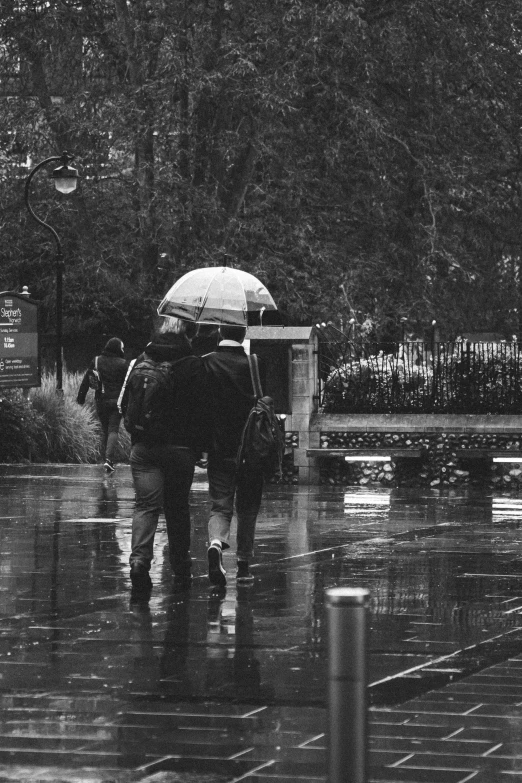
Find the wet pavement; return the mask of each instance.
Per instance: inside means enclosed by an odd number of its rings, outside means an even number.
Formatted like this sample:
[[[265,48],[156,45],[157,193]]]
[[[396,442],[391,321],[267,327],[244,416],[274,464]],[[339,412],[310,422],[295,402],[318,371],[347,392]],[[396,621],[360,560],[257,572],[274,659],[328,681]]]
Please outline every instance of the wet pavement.
[[[0,466],[0,781],[75,781],[226,782],[325,781],[326,775],[325,725],[327,672],[325,589],[335,586],[368,587],[371,596],[369,653],[370,745],[368,781],[456,783],[522,779],[522,498],[473,490],[449,490],[268,486],[258,527],[254,585],[236,586],[234,548],[223,555],[230,581],[222,594],[210,590],[206,576],[206,514],[208,509],[206,475],[199,471],[192,491],[194,579],[190,589],[176,588],[170,574],[163,523],[158,530],[151,599],[131,595],[128,568],[133,491],[128,467],[121,467],[108,479],[98,466]]]

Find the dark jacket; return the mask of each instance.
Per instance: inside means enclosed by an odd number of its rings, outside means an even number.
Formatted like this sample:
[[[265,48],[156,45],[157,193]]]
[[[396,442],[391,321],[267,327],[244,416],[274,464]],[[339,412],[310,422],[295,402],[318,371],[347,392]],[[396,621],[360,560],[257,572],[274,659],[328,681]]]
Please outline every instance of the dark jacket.
[[[121,355],[117,355],[105,348],[98,357],[98,364],[97,368],[100,374],[103,386],[103,392],[95,392],[95,398],[97,402],[104,400],[117,400],[119,396],[127,371],[128,363]],[[77,403],[84,404],[89,387],[89,370],[95,368],[95,360],[94,358],[89,367],[82,380],[77,397]]]
[[[193,448],[197,452],[208,451],[209,446],[211,414],[209,402],[207,374],[202,358],[194,355],[189,341],[183,336],[168,333],[154,336],[152,341],[146,346],[144,354],[158,362],[170,361],[178,362],[173,369],[175,382],[172,394],[172,404],[165,412],[164,438],[161,442]],[[122,402],[122,410],[125,411],[126,403],[125,393]],[[133,442],[137,442],[138,438],[133,438]],[[138,356],[136,363],[141,360]]]
[[[242,431],[254,402],[255,398],[247,356],[242,346],[219,346],[215,351],[203,357],[208,371],[213,417],[211,452],[223,458],[235,458],[240,442]],[[262,385],[264,381],[263,368],[260,361],[259,366]]]

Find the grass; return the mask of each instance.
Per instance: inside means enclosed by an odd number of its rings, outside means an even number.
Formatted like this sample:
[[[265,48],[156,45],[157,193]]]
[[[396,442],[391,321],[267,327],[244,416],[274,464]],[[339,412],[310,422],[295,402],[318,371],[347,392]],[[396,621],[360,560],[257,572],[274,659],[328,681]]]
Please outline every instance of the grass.
[[[33,388],[29,395],[29,403],[35,415],[35,429],[28,445],[29,457],[31,461],[42,462],[74,463],[94,463],[100,460],[100,446],[101,430],[94,404],[94,395],[90,391],[84,406],[77,405],[76,398],[83,374],[65,372],[63,378],[63,396],[56,393],[56,382],[54,374],[46,373],[42,375],[41,387]],[[118,462],[127,461],[130,451],[130,437],[121,425],[120,430],[119,452],[116,458]],[[2,423],[0,415],[0,427]]]

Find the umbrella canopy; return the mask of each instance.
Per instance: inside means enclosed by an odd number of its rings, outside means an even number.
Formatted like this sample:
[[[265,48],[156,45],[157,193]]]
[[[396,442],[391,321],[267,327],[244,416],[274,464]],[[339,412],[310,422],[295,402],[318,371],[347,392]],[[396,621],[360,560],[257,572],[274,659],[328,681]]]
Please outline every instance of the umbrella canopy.
[[[254,325],[280,323],[275,302],[265,286],[254,276],[241,270],[221,266],[202,268],[190,271],[179,279],[170,289],[158,307],[158,315],[171,315],[186,320],[204,324]]]

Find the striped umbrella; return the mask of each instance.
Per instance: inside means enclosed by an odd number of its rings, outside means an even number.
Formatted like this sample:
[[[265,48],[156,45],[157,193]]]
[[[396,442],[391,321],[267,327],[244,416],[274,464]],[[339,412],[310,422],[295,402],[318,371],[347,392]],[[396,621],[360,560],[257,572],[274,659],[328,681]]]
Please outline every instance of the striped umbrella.
[[[170,289],[158,307],[158,315],[171,315],[186,320],[204,324],[256,325],[280,323],[275,302],[265,286],[254,276],[241,270],[228,267],[218,266],[192,270],[180,278]]]

